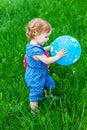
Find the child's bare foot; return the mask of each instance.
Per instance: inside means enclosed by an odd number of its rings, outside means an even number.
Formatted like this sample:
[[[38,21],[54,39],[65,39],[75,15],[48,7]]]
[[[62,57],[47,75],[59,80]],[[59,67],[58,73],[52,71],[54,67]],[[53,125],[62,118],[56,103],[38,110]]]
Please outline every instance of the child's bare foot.
[[[49,98],[54,100],[58,100],[60,98],[57,96],[52,95],[54,94],[48,94],[50,95],[45,95],[45,98]]]
[[[50,98],[54,100],[58,100],[59,98],[60,97],[56,96],[53,95],[51,90],[47,91],[48,90],[44,89],[45,98]]]

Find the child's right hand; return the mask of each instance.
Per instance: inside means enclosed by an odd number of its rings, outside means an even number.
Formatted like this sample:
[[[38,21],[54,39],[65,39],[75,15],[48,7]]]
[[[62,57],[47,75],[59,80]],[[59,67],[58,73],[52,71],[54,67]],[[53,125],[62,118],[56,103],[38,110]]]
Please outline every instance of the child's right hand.
[[[67,55],[67,51],[64,49],[63,49],[58,52],[55,53],[57,54],[59,58],[61,58],[66,55]]]

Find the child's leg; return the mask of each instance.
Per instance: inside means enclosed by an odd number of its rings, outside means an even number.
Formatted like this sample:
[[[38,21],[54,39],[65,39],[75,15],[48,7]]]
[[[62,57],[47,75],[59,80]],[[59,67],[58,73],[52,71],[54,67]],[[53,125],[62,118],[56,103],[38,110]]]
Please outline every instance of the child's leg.
[[[52,96],[52,91],[55,87],[55,82],[52,77],[51,77],[48,75],[47,74],[46,80],[45,87],[46,85],[45,89],[47,90],[44,91],[46,96],[47,93],[48,96]]]
[[[38,106],[38,102],[30,102],[30,106],[31,110],[35,111],[36,110]]]
[[[48,96],[48,92],[46,88],[45,87],[44,92],[45,96]]]
[[[46,98],[49,97],[53,97],[52,90],[50,90],[44,89],[44,93]]]
[[[52,94],[52,90],[51,89],[47,90],[45,87],[44,92],[45,96],[49,96],[48,95]]]

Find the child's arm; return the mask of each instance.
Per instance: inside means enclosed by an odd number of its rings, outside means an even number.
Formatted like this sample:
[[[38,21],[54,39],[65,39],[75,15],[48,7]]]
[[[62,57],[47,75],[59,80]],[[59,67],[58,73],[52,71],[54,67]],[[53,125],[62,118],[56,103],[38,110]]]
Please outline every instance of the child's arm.
[[[50,45],[46,47],[44,47],[44,49],[46,52],[50,50],[51,49],[51,45]]]
[[[44,54],[39,56],[35,56],[36,58],[46,64],[49,64],[54,62],[58,60],[64,56],[66,55],[66,50],[62,49],[64,50],[62,50],[58,52],[57,51],[57,55],[50,57],[45,56]]]

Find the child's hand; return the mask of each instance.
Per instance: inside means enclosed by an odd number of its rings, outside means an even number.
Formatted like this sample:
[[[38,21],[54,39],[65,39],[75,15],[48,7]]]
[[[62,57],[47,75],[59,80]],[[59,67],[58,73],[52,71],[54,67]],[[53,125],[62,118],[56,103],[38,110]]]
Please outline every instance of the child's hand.
[[[57,54],[59,58],[61,58],[66,55],[67,55],[67,51],[64,49],[63,49],[58,52],[55,53]]]

